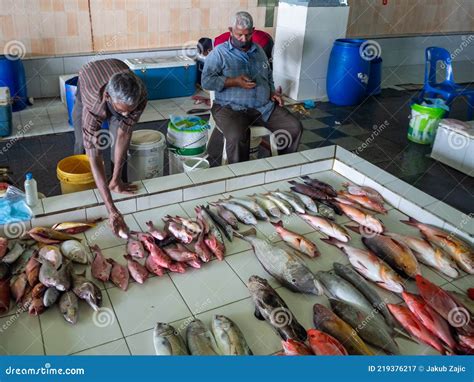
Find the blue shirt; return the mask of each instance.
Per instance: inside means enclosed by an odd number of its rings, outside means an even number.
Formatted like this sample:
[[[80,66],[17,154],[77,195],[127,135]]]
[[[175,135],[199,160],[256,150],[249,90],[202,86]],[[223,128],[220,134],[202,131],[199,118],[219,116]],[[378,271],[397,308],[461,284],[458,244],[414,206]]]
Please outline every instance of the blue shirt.
[[[264,121],[268,120],[274,108],[274,102],[270,100],[270,96],[275,90],[272,74],[267,56],[261,47],[254,43],[246,52],[233,46],[230,41],[228,41],[217,46],[206,58],[202,76],[202,85],[204,89],[215,91],[215,102],[222,106],[229,106],[234,110],[244,110],[248,108],[252,108],[258,110],[261,114]],[[235,77],[245,75],[256,82],[255,88],[251,89],[245,89],[238,87],[233,87],[225,88],[224,85],[226,78]]]

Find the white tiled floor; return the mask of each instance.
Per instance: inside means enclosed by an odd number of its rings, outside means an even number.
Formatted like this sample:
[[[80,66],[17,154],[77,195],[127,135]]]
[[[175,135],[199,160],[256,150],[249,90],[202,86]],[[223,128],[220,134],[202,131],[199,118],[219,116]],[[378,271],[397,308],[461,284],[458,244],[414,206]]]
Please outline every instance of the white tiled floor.
[[[306,328],[312,327],[312,307],[314,303],[328,304],[326,297],[297,294],[289,291],[268,275],[256,258],[249,244],[242,240],[235,238],[232,243],[226,241],[227,253],[224,261],[213,260],[199,269],[191,269],[183,274],[167,274],[161,277],[150,277],[143,286],[131,281],[128,291],[123,291],[110,284],[96,283],[102,290],[104,305],[97,314],[81,300],[78,325],[73,326],[65,322],[56,307],[51,308],[39,317],[32,317],[25,313],[16,316],[13,310],[0,319],[0,328],[7,324],[7,330],[0,331],[0,354],[104,354],[154,354],[152,333],[156,321],[172,323],[183,336],[187,324],[194,315],[209,324],[213,314],[225,314],[238,324],[255,354],[271,354],[281,348],[280,339],[266,322],[257,320],[253,315],[254,309],[246,285],[249,277],[255,274],[267,278],[288,305],[299,322]],[[302,257],[311,271],[332,270],[334,262],[348,263],[347,256],[336,248],[320,240],[322,236],[298,217],[294,215],[285,218],[285,226],[305,236],[316,243],[322,255],[313,259]],[[194,206],[224,197],[221,194],[125,215],[126,220],[132,230],[146,230],[145,221],[152,220],[158,227],[163,227],[162,218],[166,215],[194,216]],[[125,240],[114,238],[105,222],[81,235],[89,245],[98,244],[106,257],[114,258],[124,264]],[[445,285],[446,289],[462,292],[472,285],[473,276],[466,275],[456,280],[450,280],[423,266],[422,273],[438,285]],[[407,216],[392,208],[387,215],[378,215],[388,230],[404,234],[419,235],[417,230],[400,222]],[[257,226],[257,236],[270,238],[278,246],[290,250],[274,232],[273,227],[268,223],[259,222]],[[434,352],[425,346],[397,339],[403,354],[425,354]],[[288,190],[289,184],[285,181],[238,191],[232,194],[241,196],[278,188]],[[314,176],[339,188],[346,179],[333,171],[323,171]],[[399,296],[374,286],[381,296],[394,303],[400,302]],[[359,234],[353,233],[351,244],[363,249]],[[345,225],[348,220],[339,216],[337,222]],[[413,291],[413,281],[409,281],[408,289]],[[187,177],[185,182],[188,186],[191,181]],[[179,183],[184,179],[175,179]]]

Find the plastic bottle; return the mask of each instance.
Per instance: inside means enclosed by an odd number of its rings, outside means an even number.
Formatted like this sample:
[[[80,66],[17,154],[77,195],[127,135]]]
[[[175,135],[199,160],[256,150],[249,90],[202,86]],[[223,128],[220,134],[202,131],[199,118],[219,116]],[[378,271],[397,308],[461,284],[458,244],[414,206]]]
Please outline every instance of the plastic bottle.
[[[26,179],[24,183],[25,194],[26,198],[26,202],[28,206],[33,207],[37,205],[38,204],[38,200],[37,183],[35,179],[33,179],[32,173],[27,173],[26,175]]]

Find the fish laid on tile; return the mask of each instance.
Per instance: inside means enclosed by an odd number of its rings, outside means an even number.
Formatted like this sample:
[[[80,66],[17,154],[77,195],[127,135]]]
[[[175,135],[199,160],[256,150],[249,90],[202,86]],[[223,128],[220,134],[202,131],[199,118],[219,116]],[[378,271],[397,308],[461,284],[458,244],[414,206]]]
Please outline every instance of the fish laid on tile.
[[[280,296],[269,284],[267,280],[254,275],[250,277],[247,285],[252,299],[255,305],[255,317],[260,320],[264,320],[271,325],[283,340],[292,339],[299,341],[305,341],[307,337],[306,331],[288,307],[284,300]]]
[[[10,281],[7,279],[3,279],[5,280],[0,280],[0,314],[4,314],[8,312],[10,308]]]
[[[212,220],[222,231],[228,240],[231,241],[233,240],[233,227],[225,220],[220,216],[212,211],[210,207],[201,206],[201,207],[209,216]]]
[[[58,269],[62,264],[62,255],[60,250],[58,246],[52,245],[45,245],[39,249],[38,256],[38,261],[44,264],[45,261],[49,263],[54,269]]]
[[[145,282],[149,275],[149,273],[147,269],[141,264],[137,261],[133,259],[134,258],[130,255],[124,255],[124,257],[127,261],[127,265],[130,275],[137,283],[142,284]]]
[[[80,241],[80,239],[70,235],[57,231],[53,229],[42,227],[37,227],[30,229],[27,233],[30,237],[38,242],[46,244],[58,244],[63,241],[70,240],[76,240]]]
[[[32,247],[26,249],[22,254],[13,264],[9,264],[8,267],[10,271],[10,274],[14,275],[19,274],[25,272],[27,264],[32,257],[37,255],[38,250],[36,246],[32,246]],[[0,262],[0,264],[5,264],[3,263]]]
[[[42,298],[44,294],[47,289],[48,288],[41,283],[37,283],[33,288],[31,293],[33,298]]]
[[[418,261],[409,247],[402,242],[390,237],[382,235],[370,235],[361,238],[365,246],[390,265],[394,269],[409,277],[414,278],[421,272]]]
[[[273,202],[279,209],[284,215],[290,215],[293,211],[293,207],[285,200],[278,197],[273,194],[269,193],[265,193],[267,194],[263,194],[263,196]]]
[[[201,261],[205,263],[209,262],[212,258],[213,254],[205,242],[205,237],[204,226],[201,227],[203,228],[201,232],[198,236],[197,240],[194,245],[195,252],[197,253]]]
[[[154,225],[152,221],[147,221],[146,223],[148,230],[149,233],[155,238],[160,241],[164,240],[168,237],[168,233],[164,230],[162,230],[158,228],[155,226]],[[130,254],[133,256],[131,253]]]
[[[71,272],[72,284],[72,290],[77,297],[81,299],[86,301],[91,307],[94,311],[98,311],[102,303],[102,293],[99,287],[93,282],[85,277],[85,272],[78,274],[73,271]]]
[[[459,272],[455,263],[451,256],[449,255],[439,247],[431,245],[427,240],[415,237],[388,232],[384,234],[406,244],[412,251],[418,261],[437,270],[450,277],[455,278],[459,276]]]
[[[107,261],[103,255],[101,249],[96,245],[91,247],[93,254],[93,260],[91,266],[91,273],[93,277],[101,281],[105,282],[109,280],[112,268],[112,264]]]
[[[32,256],[28,261],[25,267],[25,273],[26,273],[29,285],[32,287],[39,281],[39,276],[41,265],[42,264],[38,261],[36,256]]]
[[[299,199],[304,205],[306,210],[310,212],[318,214],[319,210],[317,204],[313,201],[314,200],[307,195],[292,191],[288,193],[293,195]]]
[[[47,288],[43,296],[43,304],[45,307],[49,307],[55,304],[58,300],[61,294],[60,290],[59,292],[55,287],[51,287]]]
[[[166,224],[166,229],[177,239],[184,244],[190,244],[193,240],[195,237],[194,235],[190,233],[186,227],[174,221],[168,221]]]
[[[66,258],[76,263],[83,264],[89,264],[89,259],[88,252],[84,245],[80,242],[76,240],[67,240],[61,243],[60,248],[62,255]]]
[[[308,185],[306,184],[299,183],[293,180],[288,182],[292,185],[291,190],[299,193],[304,194],[312,198],[312,199],[323,200],[328,200],[333,197],[322,190]]]
[[[337,191],[330,185],[329,184],[319,180],[315,178],[310,178],[309,176],[305,175],[306,176],[301,176],[301,178],[305,184],[306,184],[314,188],[320,189],[322,191],[326,194],[332,197],[337,196]]]
[[[258,194],[254,194],[249,196],[254,199],[259,206],[264,209],[268,216],[279,219],[281,216],[281,212],[277,205],[271,200],[265,197]]]
[[[308,329],[307,332],[308,337],[308,341],[313,353],[316,355],[324,356],[325,355],[348,355],[347,351],[341,343],[335,338],[330,335],[319,330],[313,329]]]
[[[312,351],[305,343],[291,339],[287,339],[289,340],[282,340],[282,345],[284,352],[286,356],[300,356],[315,355]]]
[[[152,261],[161,267],[168,269],[173,272],[184,273],[186,269],[185,265],[181,263],[172,261],[172,260],[160,247],[156,245],[152,236],[148,234],[139,234],[140,241],[142,242],[149,253],[149,257],[152,256]]]
[[[343,227],[332,221],[324,217],[311,215],[307,214],[300,214],[299,216],[315,229],[323,233],[328,236],[336,239],[343,242],[347,242],[352,238],[349,234]]]
[[[158,261],[155,256],[148,255],[145,262],[145,266],[146,268],[149,272],[158,276],[162,276],[166,273],[166,269],[160,266]]]
[[[222,315],[214,315],[211,324],[212,331],[217,347],[222,355],[251,355],[253,354],[248,345],[243,334],[237,324],[229,318]]]
[[[362,229],[368,233],[380,233],[384,232],[384,226],[382,222],[377,218],[369,213],[364,212],[363,210],[353,206],[336,201],[335,203],[343,212],[349,218],[363,227]]]
[[[103,219],[98,219],[95,221],[90,223],[88,222],[68,222],[58,223],[54,225],[53,225],[52,229],[56,231],[68,234],[77,234],[82,233],[96,226],[98,222],[99,222]]]
[[[266,221],[270,218],[268,216],[262,207],[255,201],[251,199],[246,198],[242,198],[232,197],[232,196],[222,201],[227,202],[239,205],[245,208],[253,214],[258,220]]]
[[[20,302],[24,295],[27,287],[28,283],[27,277],[25,273],[21,273],[23,274],[13,276],[10,281],[10,289],[12,298],[14,299],[16,303]]]
[[[237,219],[239,221],[244,224],[249,225],[257,225],[257,220],[255,216],[246,208],[239,204],[227,201],[220,201],[216,203],[209,203],[213,206],[219,206],[226,210],[231,212]],[[231,222],[226,219],[229,223]],[[224,218],[225,220],[224,216],[220,215]]]
[[[112,266],[110,276],[110,280],[114,285],[123,290],[126,291],[128,287],[129,281],[129,275],[128,268],[114,260],[110,258],[106,259]]]
[[[43,304],[42,298],[32,298],[30,303],[28,307],[28,310],[29,314],[33,316],[37,316],[43,313],[46,309],[44,305]]]
[[[378,319],[374,319],[378,314],[377,310],[366,311],[351,303],[335,299],[329,299],[332,311],[353,328],[362,339],[368,343],[373,345],[391,354],[399,354],[399,349],[397,344],[393,339],[390,328],[388,328],[384,321]]]
[[[395,323],[392,316],[387,307],[386,303],[367,281],[356,272],[349,266],[334,262],[333,265],[334,270],[336,274],[343,278],[357,288],[366,298],[372,305],[372,307],[379,311],[384,317],[387,324],[389,328],[395,328]],[[402,289],[400,293],[404,290]]]
[[[275,223],[271,223],[275,228],[276,231],[283,240],[292,248],[312,258],[319,256],[320,252],[315,244],[311,241],[303,236],[291,231],[284,228],[283,223],[280,221]]]
[[[426,239],[435,245],[447,252],[455,261],[461,269],[470,274],[474,274],[474,250],[472,246],[457,237],[452,233],[447,232],[434,226],[422,223],[410,217],[409,221],[401,221],[406,224],[417,227]]]
[[[306,212],[304,204],[296,197],[295,197],[291,194],[277,190],[278,191],[273,191],[269,193],[281,199],[286,201],[289,205],[290,204],[293,209],[296,213],[304,213]]]
[[[7,253],[1,260],[3,262],[7,264],[12,264],[23,254],[25,250],[25,246],[18,242],[14,242],[12,240],[9,244],[9,249]]]
[[[452,350],[456,349],[457,345],[450,331],[450,328],[447,321],[445,320],[420,297],[420,296],[403,291],[402,296],[409,309],[413,314],[427,329],[441,340]]]
[[[313,321],[316,328],[332,336],[342,343],[350,355],[375,355],[367,346],[352,327],[329,309],[323,305],[319,304],[315,304],[313,307]]]
[[[267,241],[258,238],[252,234],[243,235],[234,233],[239,237],[248,242],[252,245],[255,255],[265,270],[282,284],[294,292],[307,293],[321,295],[323,291],[319,282],[311,271],[307,267],[301,259],[293,253],[288,252],[281,248],[272,245]]]
[[[70,263],[66,263],[62,264],[60,268],[56,270],[49,262],[45,262],[40,266],[39,277],[39,281],[47,287],[54,287],[61,291],[65,291],[70,289],[71,285],[70,269],[71,269]]]
[[[369,280],[375,283],[385,289],[397,293],[401,293],[404,289],[404,283],[400,276],[387,264],[380,258],[370,251],[353,247],[345,243],[339,241],[333,238],[323,238],[322,241],[335,246],[348,256],[349,261],[356,271]]]
[[[453,326],[458,333],[470,336],[474,336],[474,318],[472,313],[462,304],[458,300],[454,298],[446,291],[440,287],[439,287],[420,275],[416,276],[416,283],[421,296],[428,304],[432,308]]]
[[[135,258],[139,259],[143,259],[145,256],[145,250],[142,243],[138,240],[132,239],[134,238],[129,237],[129,238],[126,245],[127,250],[127,254]]]
[[[69,323],[73,325],[77,323],[79,307],[79,302],[76,294],[71,291],[67,291],[60,296],[59,303],[59,309],[65,320]]]
[[[1,237],[0,238],[0,260],[4,257],[8,250],[8,243],[9,243],[8,239]]]
[[[225,249],[225,244],[224,239],[220,231],[216,226],[213,221],[204,208],[198,206],[195,209],[198,219],[202,224],[203,229],[205,233],[204,240],[207,246],[211,251],[217,258],[219,260],[223,260],[224,258],[226,247]]]
[[[191,251],[186,247],[179,243],[178,244],[167,246],[162,248],[169,257],[173,260],[179,262],[183,262],[187,263],[190,262],[194,262],[200,258],[196,253]]]
[[[365,196],[370,198],[378,202],[383,204],[384,200],[381,194],[372,188],[365,186],[361,186],[348,183],[344,183],[343,185],[346,189],[349,194],[356,196]]]
[[[238,220],[237,218],[231,210],[226,209],[219,205],[215,205],[216,209],[218,215],[228,223],[234,230],[238,230],[239,229]]]
[[[169,324],[163,323],[158,322],[155,326],[153,333],[153,341],[155,350],[155,354],[159,356],[165,356],[170,355],[174,356],[185,355],[189,355],[187,347],[184,341],[173,326]]]
[[[198,223],[194,220],[177,216],[173,217],[169,215],[168,215],[163,218],[163,221],[168,222],[174,222],[184,227],[187,231],[189,233],[195,238],[200,232],[201,228],[200,228]]]
[[[359,206],[372,211],[379,213],[386,214],[387,212],[386,208],[384,207],[383,203],[376,199],[373,199],[367,196],[363,195],[353,195],[348,192],[341,191],[337,194],[346,200],[349,200],[356,203],[356,207]]]
[[[423,325],[412,313],[407,307],[401,305],[391,304],[387,304],[388,308],[397,320],[405,329],[409,333],[414,337],[420,341],[432,347],[439,352],[443,354],[446,352],[441,342],[426,328]]]
[[[213,337],[212,333],[209,331],[201,320],[195,319],[189,323],[186,329],[186,338],[189,351],[193,355],[219,355],[217,351],[217,346]]]

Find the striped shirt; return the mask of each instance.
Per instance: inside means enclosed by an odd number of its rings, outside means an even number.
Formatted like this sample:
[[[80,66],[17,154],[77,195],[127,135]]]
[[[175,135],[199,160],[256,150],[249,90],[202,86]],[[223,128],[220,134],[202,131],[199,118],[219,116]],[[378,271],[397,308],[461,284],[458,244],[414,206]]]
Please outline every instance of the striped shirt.
[[[82,119],[82,125],[84,144],[85,149],[97,148],[98,132],[100,131],[103,121],[109,119],[112,115],[108,107],[104,94],[107,83],[112,76],[117,73],[129,71],[129,67],[122,61],[115,59],[103,59],[105,60],[93,61],[83,66],[79,72],[80,96],[83,104]],[[142,99],[136,109],[126,117],[120,120],[119,127],[131,133],[134,125],[137,123],[147,103],[147,95],[144,85],[143,89]]]

